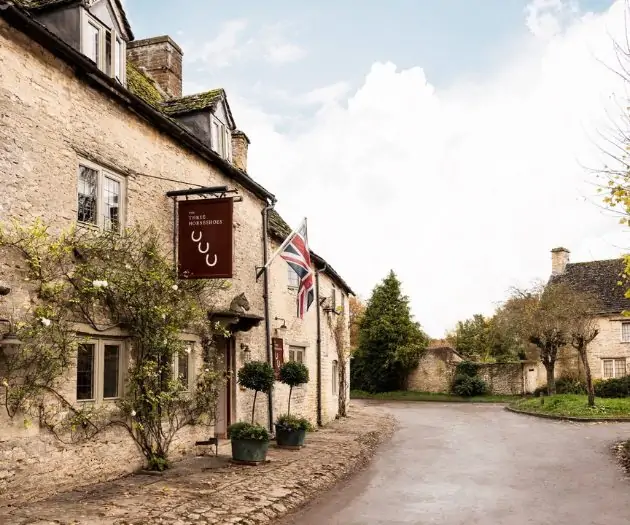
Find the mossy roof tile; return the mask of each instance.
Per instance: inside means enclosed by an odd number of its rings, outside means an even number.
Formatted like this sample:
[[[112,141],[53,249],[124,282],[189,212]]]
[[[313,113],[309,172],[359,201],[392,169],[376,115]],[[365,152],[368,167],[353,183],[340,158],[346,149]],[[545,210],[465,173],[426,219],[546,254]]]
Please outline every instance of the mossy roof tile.
[[[567,264],[564,273],[550,277],[550,282],[566,284],[577,291],[595,296],[599,301],[602,314],[612,314],[630,310],[630,300],[624,296],[627,288],[627,279],[625,275],[625,259],[619,259],[595,261]]]
[[[156,86],[155,81],[146,75],[131,62],[127,60],[127,88],[134,94],[157,109],[160,109],[160,105],[164,99]]]
[[[169,115],[176,115],[198,111],[214,107],[219,101],[225,98],[225,91],[220,88],[205,92],[169,100],[162,103],[161,108],[163,112]]]

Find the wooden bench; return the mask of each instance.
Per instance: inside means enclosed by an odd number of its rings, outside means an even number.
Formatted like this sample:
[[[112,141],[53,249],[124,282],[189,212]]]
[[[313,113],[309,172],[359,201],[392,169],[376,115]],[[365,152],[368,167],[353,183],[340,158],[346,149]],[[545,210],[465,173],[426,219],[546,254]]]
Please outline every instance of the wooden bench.
[[[215,447],[215,456],[218,456],[218,441],[219,441],[217,437],[213,437],[203,441],[199,441],[195,442],[195,446],[207,446],[214,445]]]

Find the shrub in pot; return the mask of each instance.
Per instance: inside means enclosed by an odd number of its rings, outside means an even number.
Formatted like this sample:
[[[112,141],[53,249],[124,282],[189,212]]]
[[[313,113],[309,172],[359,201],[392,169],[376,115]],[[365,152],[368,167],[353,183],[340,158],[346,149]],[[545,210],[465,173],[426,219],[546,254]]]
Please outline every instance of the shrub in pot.
[[[231,440],[233,460],[250,463],[265,461],[269,442],[269,433],[266,428],[255,423],[255,413],[256,401],[258,392],[269,393],[273,386],[275,378],[273,369],[267,362],[253,361],[244,365],[238,372],[238,381],[239,385],[254,391],[251,422],[239,422],[232,425],[228,428],[228,436]]]
[[[279,373],[279,380],[290,387],[289,393],[287,414],[280,416],[277,420],[275,425],[276,431],[276,439],[278,446],[289,448],[301,448],[304,444],[306,431],[311,429],[310,423],[307,419],[293,416],[290,415],[291,401],[292,391],[294,387],[308,383],[309,379],[309,373],[307,367],[302,363],[290,361],[281,366]]]

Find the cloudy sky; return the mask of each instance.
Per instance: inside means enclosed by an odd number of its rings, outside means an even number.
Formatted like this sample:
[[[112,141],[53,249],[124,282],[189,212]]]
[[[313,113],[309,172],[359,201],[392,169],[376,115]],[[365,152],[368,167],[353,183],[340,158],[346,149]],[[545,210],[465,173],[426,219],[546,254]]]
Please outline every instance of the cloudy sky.
[[[278,196],[278,210],[293,225],[308,216],[310,245],[341,273],[361,297],[368,297],[373,286],[393,268],[400,277],[417,319],[433,337],[440,337],[458,321],[475,313],[490,313],[512,285],[523,286],[550,273],[550,249],[560,245],[570,248],[572,262],[617,257],[630,243],[614,215],[601,209],[593,171],[604,163],[600,147],[626,103],[623,83],[607,65],[615,65],[614,41],[623,42],[625,9],[622,0],[362,0],[323,0],[315,2],[241,0],[230,4],[213,0],[126,0],[127,8],[138,39],[168,33],[185,49],[185,91],[189,93],[224,86],[238,125],[250,136],[250,174]]]

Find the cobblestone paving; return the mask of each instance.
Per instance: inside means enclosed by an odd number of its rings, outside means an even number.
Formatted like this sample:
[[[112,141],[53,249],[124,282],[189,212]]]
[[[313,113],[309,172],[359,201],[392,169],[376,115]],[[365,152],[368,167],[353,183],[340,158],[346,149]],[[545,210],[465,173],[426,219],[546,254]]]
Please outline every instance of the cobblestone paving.
[[[391,435],[395,425],[394,420],[379,407],[369,407],[353,402],[351,415],[307,436],[307,446],[299,451],[285,451],[270,445],[267,464],[256,467],[235,466],[230,462],[228,445],[221,447],[219,457],[204,456],[187,459],[162,476],[136,475],[62,494],[50,499],[14,508],[0,508],[0,525],[67,525],[71,524],[114,525],[168,524],[172,525],[233,524],[253,525],[271,522],[308,501],[367,463],[380,443]]]

